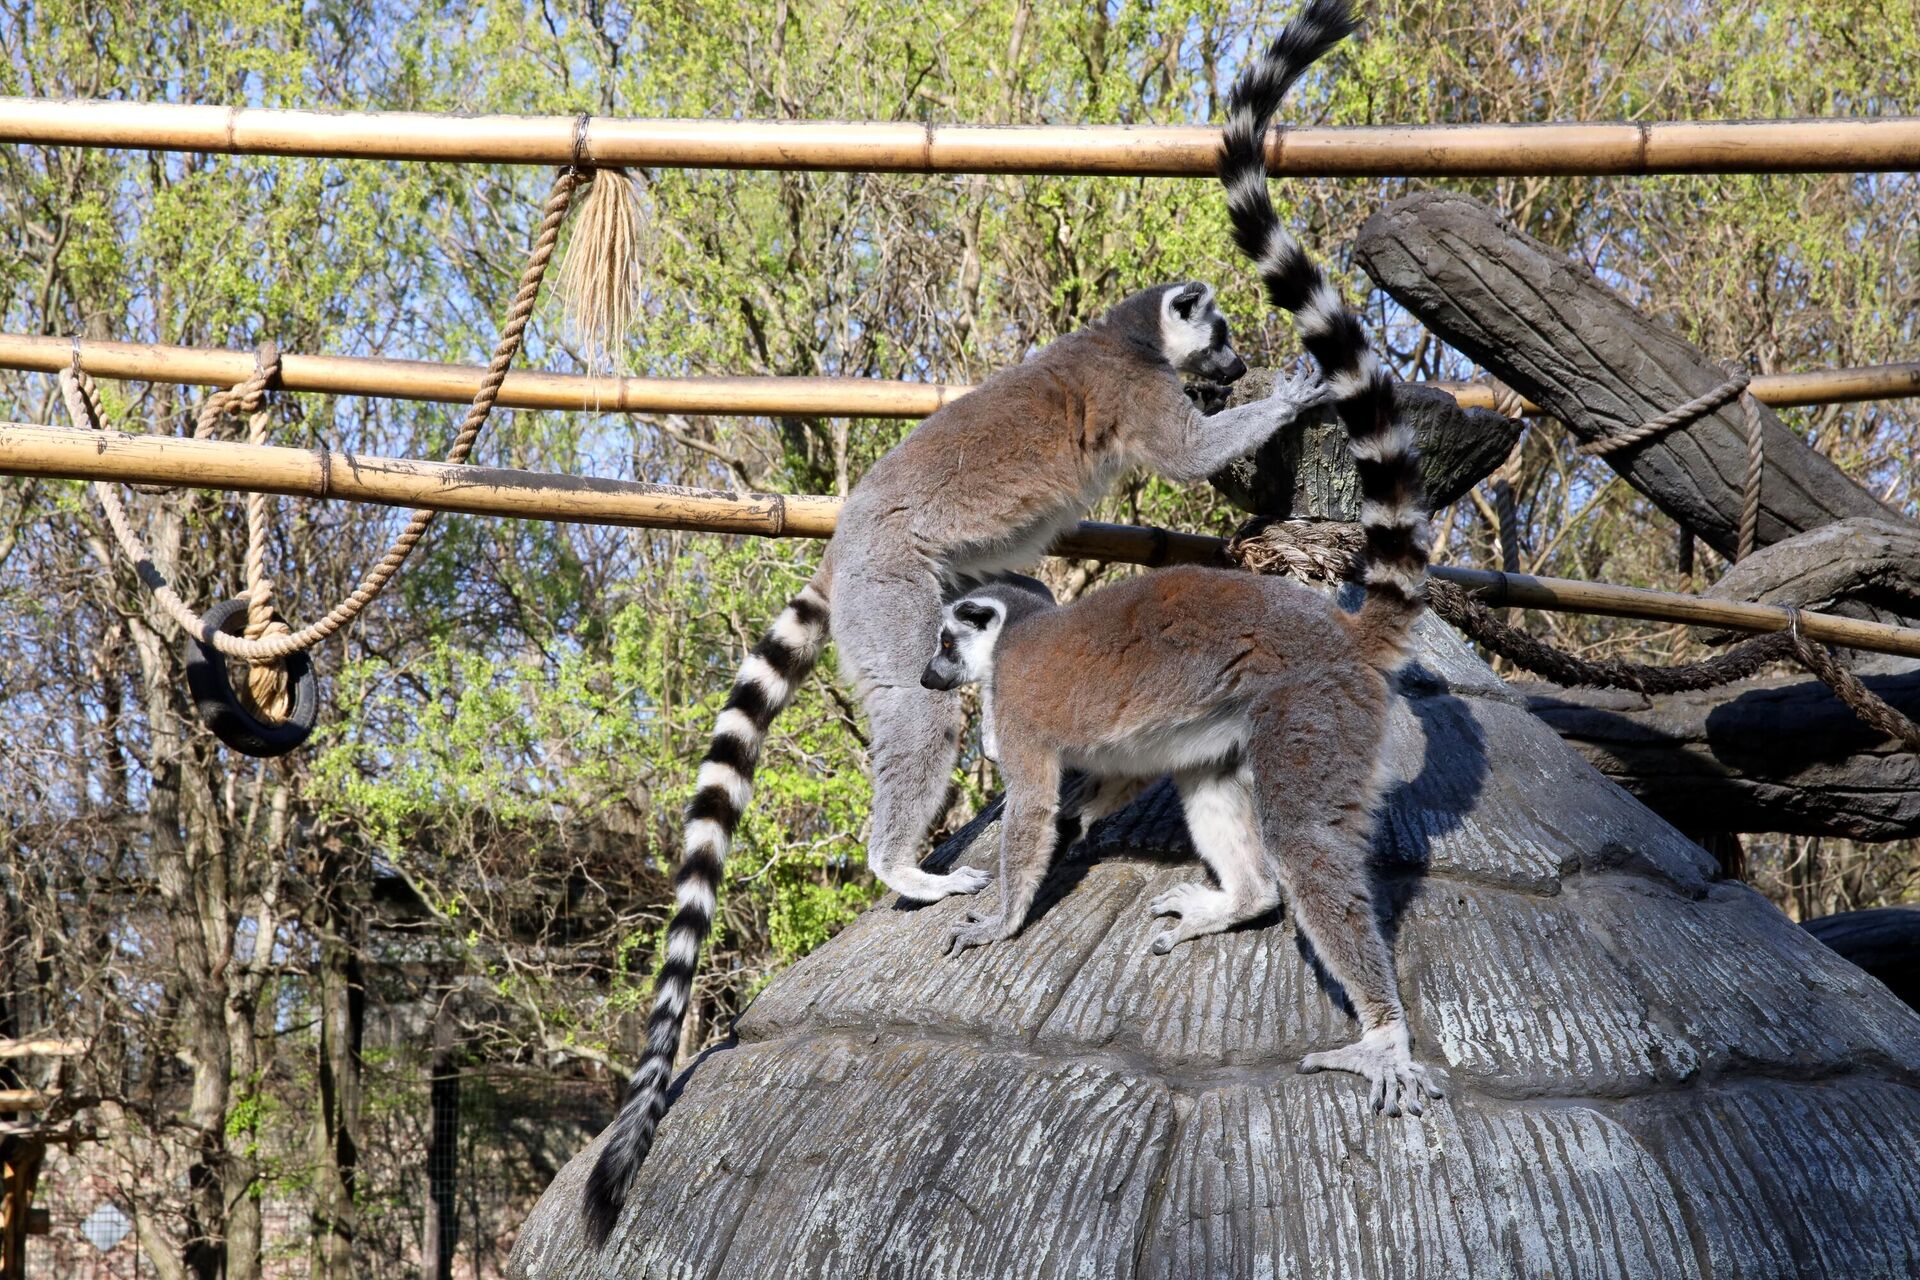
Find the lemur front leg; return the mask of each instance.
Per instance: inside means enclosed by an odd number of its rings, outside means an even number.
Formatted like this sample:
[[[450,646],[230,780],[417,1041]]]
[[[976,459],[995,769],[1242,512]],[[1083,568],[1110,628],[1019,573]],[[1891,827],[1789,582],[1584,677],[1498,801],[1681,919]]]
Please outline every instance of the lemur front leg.
[[[1171,480],[1198,480],[1214,474],[1232,462],[1255,451],[1271,437],[1314,408],[1333,403],[1334,395],[1316,371],[1309,370],[1294,374],[1276,385],[1268,397],[1206,417],[1191,407],[1187,419],[1178,429],[1181,435],[1172,457],[1153,460],[1154,468]]]
[[[998,907],[994,914],[975,913],[951,932],[947,948],[949,955],[1014,936],[1021,929],[1050,866],[1056,846],[1060,769],[1057,760],[1049,753],[1021,744],[1009,744],[1011,758],[1002,762],[1008,788],[1001,824]]]

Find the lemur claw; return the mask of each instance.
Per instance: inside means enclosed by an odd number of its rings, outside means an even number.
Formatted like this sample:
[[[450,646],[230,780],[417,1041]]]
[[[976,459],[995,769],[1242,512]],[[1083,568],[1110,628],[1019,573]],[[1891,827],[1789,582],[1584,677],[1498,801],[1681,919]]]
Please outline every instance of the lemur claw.
[[[1283,400],[1292,405],[1297,413],[1333,403],[1336,397],[1319,372],[1310,367],[1289,376],[1285,381],[1276,385],[1270,395],[1274,398]]]

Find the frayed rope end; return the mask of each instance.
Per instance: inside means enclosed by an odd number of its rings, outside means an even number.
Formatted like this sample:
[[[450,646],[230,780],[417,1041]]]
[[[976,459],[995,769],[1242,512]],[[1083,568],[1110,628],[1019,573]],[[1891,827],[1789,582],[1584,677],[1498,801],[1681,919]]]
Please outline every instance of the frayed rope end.
[[[580,205],[560,268],[558,285],[563,301],[564,317],[590,370],[615,371],[637,311],[647,222],[645,197],[639,179],[622,168],[593,169],[590,189]]]

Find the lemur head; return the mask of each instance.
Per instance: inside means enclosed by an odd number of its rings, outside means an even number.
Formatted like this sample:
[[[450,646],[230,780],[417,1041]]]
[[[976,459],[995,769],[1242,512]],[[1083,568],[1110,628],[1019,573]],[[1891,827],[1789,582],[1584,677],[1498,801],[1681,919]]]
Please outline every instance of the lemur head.
[[[920,677],[923,688],[946,692],[963,684],[987,681],[991,676],[996,646],[1006,627],[1024,616],[1055,607],[1052,595],[1040,581],[1021,575],[1010,576],[976,589],[945,606],[937,649]]]
[[[1228,322],[1215,306],[1213,289],[1202,282],[1166,287],[1160,299],[1160,330],[1163,352],[1178,372],[1217,383],[1232,383],[1244,375],[1248,367],[1230,345]]]
[[[1099,324],[1117,330],[1144,351],[1164,359],[1181,375],[1218,384],[1228,384],[1242,377],[1248,368],[1231,346],[1227,321],[1215,305],[1214,290],[1202,281],[1155,286],[1126,298],[1107,312]]]

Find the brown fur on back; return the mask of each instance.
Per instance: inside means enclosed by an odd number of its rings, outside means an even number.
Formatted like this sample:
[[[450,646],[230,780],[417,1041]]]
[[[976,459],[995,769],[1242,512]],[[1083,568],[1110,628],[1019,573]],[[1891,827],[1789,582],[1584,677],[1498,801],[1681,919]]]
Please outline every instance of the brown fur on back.
[[[1109,586],[1067,608],[1039,613],[1009,626],[997,647],[994,673],[995,705],[1017,710],[1023,723],[1002,729],[1002,737],[1034,738],[1065,752],[1116,743],[1153,726],[1188,721],[1243,705],[1277,683],[1325,689],[1365,710],[1368,718],[1383,722],[1389,692],[1369,618],[1347,613],[1319,593],[1284,579],[1196,566],[1177,566]],[[1374,742],[1344,744],[1371,755]],[[1061,672],[1083,673],[1069,680]]]

